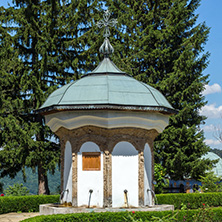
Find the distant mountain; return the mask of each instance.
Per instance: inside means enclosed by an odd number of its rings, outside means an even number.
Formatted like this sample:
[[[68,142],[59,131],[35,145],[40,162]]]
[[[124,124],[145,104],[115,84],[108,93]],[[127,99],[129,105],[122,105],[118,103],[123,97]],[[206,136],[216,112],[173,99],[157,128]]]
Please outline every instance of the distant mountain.
[[[4,191],[7,187],[11,186],[16,183],[22,184],[29,189],[30,193],[33,194],[37,194],[38,192],[38,176],[37,172],[35,172],[33,173],[31,168],[26,168],[25,173],[26,171],[26,182],[23,181],[23,178],[21,170],[14,179],[10,179],[9,177],[0,178],[0,183],[3,183],[3,189]],[[60,172],[58,168],[56,168],[54,176],[53,174],[48,173],[48,180],[50,192],[52,194],[58,194],[60,191],[60,180],[61,182],[60,176]]]

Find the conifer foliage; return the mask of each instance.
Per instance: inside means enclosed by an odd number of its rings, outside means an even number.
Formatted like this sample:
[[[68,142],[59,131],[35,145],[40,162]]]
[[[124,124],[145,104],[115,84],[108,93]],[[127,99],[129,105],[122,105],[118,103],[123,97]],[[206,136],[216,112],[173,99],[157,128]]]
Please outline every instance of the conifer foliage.
[[[93,69],[99,60],[97,54],[99,47],[103,40],[102,32],[99,36],[95,24],[102,16],[104,5],[108,5],[113,17],[118,19],[118,29],[112,29],[113,36],[110,40],[115,49],[112,59],[117,66],[139,80],[149,84],[161,91],[178,113],[170,118],[170,124],[156,140],[154,149],[156,162],[160,163],[167,169],[167,173],[174,179],[182,179],[186,177],[198,178],[212,165],[209,161],[200,158],[209,150],[205,144],[203,134],[199,129],[205,118],[199,114],[199,110],[206,103],[201,93],[209,77],[202,74],[208,63],[208,53],[204,53],[204,48],[210,29],[204,24],[197,24],[197,16],[194,11],[199,7],[200,0],[139,0],[111,0],[103,1],[83,0],[79,1],[71,0],[14,0],[12,6],[7,9],[0,7],[0,148],[0,170],[1,176],[8,175],[12,177],[21,169],[26,166],[38,169],[40,194],[49,194],[46,172],[49,168],[52,172],[59,160],[59,145],[52,139],[52,132],[45,126],[43,118],[35,112],[56,88],[80,77],[81,74]]]
[[[209,28],[204,24],[197,24],[197,16],[195,10],[199,7],[200,0],[171,0],[167,1],[163,0],[155,1],[151,0],[147,1],[144,0],[138,1],[127,0],[123,1],[113,1],[108,1],[109,9],[113,11],[119,22],[118,32],[115,34],[116,42],[114,60],[116,64],[139,80],[148,83],[162,92],[174,108],[178,110],[178,114],[174,115],[170,118],[170,124],[158,137],[155,142],[155,161],[162,164],[167,170],[167,174],[174,179],[183,179],[187,177],[191,177],[196,179],[212,166],[210,161],[201,159],[201,156],[206,153],[210,149],[205,145],[203,133],[199,128],[200,124],[204,123],[205,117],[199,114],[201,107],[205,105],[204,97],[201,94],[207,81],[208,76],[203,76],[203,70],[207,67],[209,54],[204,52],[204,46],[206,43],[209,32]]]
[[[58,87],[72,80],[78,79],[81,73],[87,72],[86,67],[90,68],[88,64],[92,64],[92,57],[90,54],[93,49],[95,42],[92,36],[93,31],[90,27],[93,19],[91,15],[97,6],[97,1],[39,0],[14,0],[11,7],[5,9],[1,6],[0,13],[0,75],[0,88],[1,92],[0,105],[0,148],[0,168],[1,176],[9,175],[13,177],[22,169],[26,166],[38,169],[38,194],[49,194],[47,175],[47,169],[54,171],[56,165],[59,161],[60,152],[58,142],[54,139],[51,131],[45,126],[43,117],[34,111],[39,108],[50,94]]]

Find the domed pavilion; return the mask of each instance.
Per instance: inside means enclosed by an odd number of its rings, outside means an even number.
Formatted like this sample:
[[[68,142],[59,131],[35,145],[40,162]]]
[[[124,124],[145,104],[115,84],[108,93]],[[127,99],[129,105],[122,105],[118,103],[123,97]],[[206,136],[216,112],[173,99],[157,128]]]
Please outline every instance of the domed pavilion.
[[[168,124],[169,116],[176,112],[160,92],[154,88],[142,82],[138,81],[120,69],[110,60],[109,55],[114,51],[108,39],[109,35],[108,25],[114,25],[116,20],[109,20],[109,12],[106,11],[104,19],[98,23],[100,27],[104,25],[105,27],[104,35],[105,39],[103,44],[100,48],[100,52],[104,54],[104,59],[93,71],[85,75],[80,79],[70,83],[58,89],[51,94],[38,111],[45,116],[46,123],[59,138],[61,146],[61,177],[62,201],[70,203],[76,207],[129,207],[150,206],[154,205],[153,189],[154,167],[153,142],[157,135],[162,132]]]
[[[212,169],[211,171],[218,177],[222,179],[222,159],[216,154],[212,152],[209,152],[202,157],[202,158],[206,159],[210,159],[211,161],[215,160],[219,160],[218,161]]]

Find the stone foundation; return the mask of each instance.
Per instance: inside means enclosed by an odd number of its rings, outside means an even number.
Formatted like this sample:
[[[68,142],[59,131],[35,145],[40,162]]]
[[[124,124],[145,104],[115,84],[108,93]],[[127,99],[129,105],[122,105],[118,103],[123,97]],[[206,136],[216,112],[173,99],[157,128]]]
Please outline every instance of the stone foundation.
[[[61,214],[80,213],[86,213],[97,212],[95,213],[104,212],[117,212],[130,211],[128,212],[137,211],[163,211],[174,210],[174,206],[172,205],[156,205],[151,207],[133,208],[124,208],[126,209],[120,208],[85,208],[77,207],[79,208],[73,207],[62,207],[56,206],[53,204],[44,204],[39,206],[40,215],[46,215]]]

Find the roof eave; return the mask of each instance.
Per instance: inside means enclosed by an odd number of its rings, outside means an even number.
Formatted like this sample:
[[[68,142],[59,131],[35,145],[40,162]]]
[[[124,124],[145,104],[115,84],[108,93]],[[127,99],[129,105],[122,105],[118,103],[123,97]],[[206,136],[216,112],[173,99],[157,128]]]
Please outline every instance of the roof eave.
[[[36,113],[38,113],[42,115],[47,115],[53,113],[62,111],[79,110],[117,110],[134,111],[153,112],[158,112],[163,114],[170,115],[177,114],[178,112],[177,110],[162,106],[143,106],[129,105],[109,104],[96,104],[88,105],[84,104],[80,104],[78,105],[54,105],[40,109],[36,110]]]

